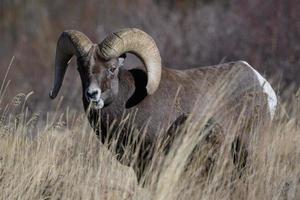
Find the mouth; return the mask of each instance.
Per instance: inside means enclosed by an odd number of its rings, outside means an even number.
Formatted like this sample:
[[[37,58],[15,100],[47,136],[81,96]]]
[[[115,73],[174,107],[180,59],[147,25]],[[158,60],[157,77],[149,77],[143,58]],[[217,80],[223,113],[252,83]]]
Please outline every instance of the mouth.
[[[96,109],[102,109],[104,106],[104,102],[101,98],[98,100],[90,100],[91,108]]]

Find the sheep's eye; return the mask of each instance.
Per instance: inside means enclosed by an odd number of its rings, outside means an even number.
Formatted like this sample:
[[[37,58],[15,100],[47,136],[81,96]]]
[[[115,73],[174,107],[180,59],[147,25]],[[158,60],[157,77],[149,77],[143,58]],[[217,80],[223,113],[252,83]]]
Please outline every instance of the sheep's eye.
[[[116,68],[112,67],[108,69],[108,71],[111,75],[112,74],[115,72]]]
[[[109,78],[113,78],[114,76],[114,74],[117,68],[111,67],[112,68],[108,68],[108,76]]]

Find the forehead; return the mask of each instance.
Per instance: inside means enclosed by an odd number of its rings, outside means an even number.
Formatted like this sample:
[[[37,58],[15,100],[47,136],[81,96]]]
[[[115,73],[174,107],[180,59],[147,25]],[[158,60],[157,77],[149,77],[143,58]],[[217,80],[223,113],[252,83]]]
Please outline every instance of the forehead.
[[[115,65],[119,62],[116,61],[118,60],[114,58],[107,61],[102,59],[103,58],[95,57],[97,56],[92,56],[89,62],[90,67],[91,66],[100,67],[109,67],[113,65]]]

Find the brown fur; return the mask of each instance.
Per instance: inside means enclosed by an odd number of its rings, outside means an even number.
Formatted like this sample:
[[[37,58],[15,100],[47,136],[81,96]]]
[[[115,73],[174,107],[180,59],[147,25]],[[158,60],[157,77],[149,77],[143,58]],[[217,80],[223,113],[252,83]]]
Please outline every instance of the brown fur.
[[[154,141],[157,136],[158,132],[161,128],[168,128],[181,114],[190,114],[193,110],[197,100],[197,107],[196,111],[200,112],[204,109],[208,102],[219,96],[216,94],[225,91],[218,91],[218,85],[222,82],[228,85],[227,94],[219,94],[224,96],[222,100],[225,104],[215,116],[220,122],[225,129],[227,125],[226,119],[230,117],[237,118],[242,110],[241,108],[247,104],[253,104],[246,112],[250,115],[246,118],[254,117],[252,107],[259,107],[260,113],[267,117],[269,116],[267,109],[267,99],[253,73],[243,62],[234,62],[215,66],[183,70],[176,70],[163,68],[161,81],[158,89],[152,96],[147,96],[133,107],[126,109],[126,102],[133,94],[135,90],[134,78],[130,72],[125,70],[120,70],[119,75],[119,91],[118,96],[111,105],[102,109],[101,113],[102,119],[106,119],[109,115],[110,120],[119,119],[122,115],[124,110],[129,112],[138,109],[136,123],[140,128],[149,120],[148,130],[147,134],[150,141]],[[224,77],[228,79],[233,76],[235,80],[224,81]],[[211,93],[215,91],[215,95]],[[205,115],[205,113],[200,114]]]
[[[67,62],[73,55],[77,55],[77,62],[82,84],[83,103],[90,122],[92,126],[103,142],[111,139],[107,132],[108,128],[113,121],[121,121],[124,113],[136,113],[134,124],[138,131],[146,127],[146,133],[140,153],[141,158],[145,158],[155,144],[158,138],[172,138],[166,147],[170,147],[175,135],[176,127],[181,126],[189,116],[193,117],[192,122],[203,118],[212,119],[222,126],[222,134],[226,133],[236,120],[243,120],[237,132],[238,144],[234,149],[239,152],[242,146],[247,146],[249,139],[250,130],[254,127],[262,127],[261,122],[270,122],[270,114],[268,110],[267,97],[255,74],[245,62],[235,62],[186,70],[176,70],[162,67],[160,79],[160,56],[157,48],[152,38],[142,31],[138,31],[139,35],[131,31],[125,30],[127,41],[131,41],[130,48],[123,51],[123,40],[117,33],[111,35],[115,40],[109,39],[101,45],[92,44],[81,32],[68,31],[60,37],[57,48],[56,71],[54,89],[50,94],[50,98],[55,98],[61,86],[64,74],[67,67]],[[145,64],[147,73],[140,69],[127,70],[123,69],[122,64],[126,52],[131,52],[137,55]],[[118,141],[118,152],[122,156],[122,148],[125,143],[130,142],[128,133],[125,128]],[[109,47],[109,52],[118,54],[108,58],[101,56],[104,47]],[[114,48],[121,44],[120,52]],[[87,48],[81,48],[81,43],[85,47],[90,47],[87,52]],[[141,33],[145,39],[139,38]],[[112,46],[111,42],[117,43]],[[74,37],[65,37],[70,35]]]
[[[223,102],[223,104],[218,103],[215,108],[212,108],[212,113],[208,117],[213,119],[224,129],[217,134],[224,134],[237,119],[243,119],[243,126],[239,128],[238,134],[232,148],[234,161],[239,168],[244,168],[247,158],[247,149],[250,131],[253,126],[263,126],[260,119],[266,122],[270,119],[267,104],[267,98],[262,89],[252,70],[242,62],[234,62],[219,65],[187,70],[176,70],[163,68],[161,81],[158,89],[153,95],[147,96],[145,88],[147,81],[146,76],[142,70],[138,70],[140,73],[120,69],[118,76],[119,82],[118,95],[111,104],[101,110],[101,132],[99,126],[94,124],[99,124],[99,112],[95,110],[91,110],[92,115],[89,118],[91,123],[103,142],[111,139],[107,135],[107,127],[114,120],[120,120],[124,112],[136,112],[135,124],[139,130],[147,124],[147,129],[146,136],[143,141],[144,149],[141,149],[136,169],[139,178],[152,155],[152,150],[158,138],[169,138],[167,145],[166,154],[171,146],[176,136],[176,128],[184,123],[188,115],[193,112],[200,112],[193,117],[207,117],[204,111],[212,101],[222,95],[222,98],[217,102]],[[121,135],[118,146],[121,147],[128,142],[128,137],[126,130],[123,135]],[[138,100],[130,108],[126,108],[126,104],[130,98],[134,97]],[[116,150],[122,159],[123,150]],[[88,102],[84,99],[85,108],[88,108]],[[217,138],[222,138],[225,136],[221,135]],[[161,129],[167,130],[161,133]],[[166,135],[158,135],[162,133]]]

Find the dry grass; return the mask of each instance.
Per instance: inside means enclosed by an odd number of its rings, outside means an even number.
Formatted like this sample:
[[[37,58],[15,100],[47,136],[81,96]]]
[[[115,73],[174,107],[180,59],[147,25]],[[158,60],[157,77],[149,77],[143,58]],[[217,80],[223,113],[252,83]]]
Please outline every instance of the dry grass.
[[[241,175],[232,163],[231,144],[239,123],[235,124],[231,130],[226,132],[222,142],[216,145],[205,139],[204,132],[198,132],[206,126],[207,116],[197,120],[193,120],[181,130],[182,134],[172,147],[170,152],[163,162],[159,164],[155,163],[144,177],[145,182],[143,186],[138,184],[134,171],[116,161],[114,154],[107,150],[106,145],[102,145],[90,129],[84,115],[79,115],[67,111],[60,115],[49,116],[44,124],[36,126],[35,114],[29,117],[23,99],[28,99],[28,95],[19,95],[19,99],[15,97],[9,106],[0,105],[1,111],[0,138],[0,199],[153,199],[157,200],[174,199],[300,199],[300,160],[299,101],[298,97],[291,98],[289,105],[281,104],[272,125],[260,132],[250,130],[251,138],[248,164]],[[14,107],[21,107],[17,115],[10,115],[8,110]],[[160,157],[160,151],[158,147],[156,159]],[[197,152],[193,151],[196,145],[200,146]],[[192,159],[188,156],[194,153]],[[37,135],[31,135],[34,131]],[[189,167],[185,167],[187,162]]]
[[[1,199],[120,199],[120,197],[127,199],[133,195],[136,188],[136,181],[134,173],[130,168],[122,166],[111,157],[103,148],[92,134],[86,134],[80,126],[75,129],[68,131],[61,132],[54,130],[45,131],[34,139],[31,139],[23,135],[23,131],[21,127],[13,132],[1,132],[0,149],[1,154],[0,158],[1,162],[0,166],[0,181]]]

